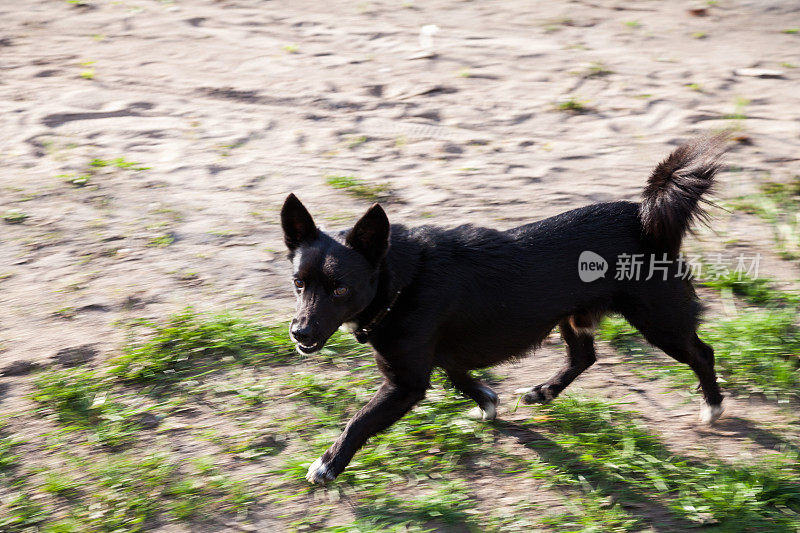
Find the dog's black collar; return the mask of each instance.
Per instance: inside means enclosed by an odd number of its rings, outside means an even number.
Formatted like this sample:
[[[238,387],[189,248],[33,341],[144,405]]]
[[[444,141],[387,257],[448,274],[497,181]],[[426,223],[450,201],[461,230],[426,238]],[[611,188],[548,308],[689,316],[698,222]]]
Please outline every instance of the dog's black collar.
[[[352,332],[359,343],[363,344],[367,342],[370,335],[379,324],[389,313],[399,297],[401,293],[402,289],[398,289],[387,307],[383,309],[365,326],[357,329]]]

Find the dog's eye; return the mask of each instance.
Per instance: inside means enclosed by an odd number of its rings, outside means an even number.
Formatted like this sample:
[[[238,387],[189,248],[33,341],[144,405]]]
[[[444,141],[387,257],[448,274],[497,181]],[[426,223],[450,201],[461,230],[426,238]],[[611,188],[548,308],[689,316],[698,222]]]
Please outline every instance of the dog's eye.
[[[305,285],[304,281],[303,281],[299,279],[295,279],[294,282],[295,287],[298,289],[303,289]]]
[[[335,296],[340,297],[346,295],[348,292],[348,288],[344,287],[337,287],[333,292]]]

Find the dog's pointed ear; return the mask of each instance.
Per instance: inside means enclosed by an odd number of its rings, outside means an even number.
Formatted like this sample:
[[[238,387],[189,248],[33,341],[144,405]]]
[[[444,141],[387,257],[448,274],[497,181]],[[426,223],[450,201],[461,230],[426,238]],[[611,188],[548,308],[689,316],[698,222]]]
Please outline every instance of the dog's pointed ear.
[[[386,214],[381,206],[375,202],[369,209],[358,221],[349,233],[346,239],[347,244],[364,255],[373,265],[377,265],[384,257],[388,250],[390,233],[390,224]]]
[[[293,251],[304,242],[310,241],[316,238],[318,234],[318,230],[311,216],[305,207],[292,192],[286,199],[281,211],[281,220],[284,236],[284,240],[288,249]]]

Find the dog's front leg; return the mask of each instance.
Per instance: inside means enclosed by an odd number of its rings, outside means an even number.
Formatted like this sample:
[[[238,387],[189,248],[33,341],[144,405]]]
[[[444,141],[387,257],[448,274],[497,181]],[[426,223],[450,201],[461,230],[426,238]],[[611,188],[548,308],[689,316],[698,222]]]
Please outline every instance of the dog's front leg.
[[[425,396],[425,389],[410,388],[385,381],[368,403],[349,421],[342,434],[326,452],[310,466],[305,479],[313,483],[324,483],[337,477],[345,468],[359,448],[372,436],[388,427],[398,420]]]

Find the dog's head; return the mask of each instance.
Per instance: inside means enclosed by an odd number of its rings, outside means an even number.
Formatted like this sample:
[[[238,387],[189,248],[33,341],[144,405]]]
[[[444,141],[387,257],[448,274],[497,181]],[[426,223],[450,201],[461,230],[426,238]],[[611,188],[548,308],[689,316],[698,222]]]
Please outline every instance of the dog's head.
[[[322,348],[331,335],[344,323],[350,321],[372,301],[376,294],[380,265],[388,250],[390,229],[388,218],[380,205],[374,204],[357,222],[352,229],[336,233],[326,233],[317,228],[310,214],[294,194],[289,194],[280,213],[285,242],[293,268],[293,286],[297,299],[296,313],[290,328],[291,337],[302,353],[312,353]]]

